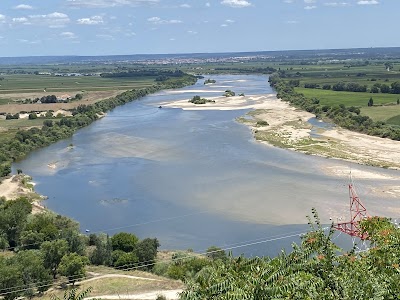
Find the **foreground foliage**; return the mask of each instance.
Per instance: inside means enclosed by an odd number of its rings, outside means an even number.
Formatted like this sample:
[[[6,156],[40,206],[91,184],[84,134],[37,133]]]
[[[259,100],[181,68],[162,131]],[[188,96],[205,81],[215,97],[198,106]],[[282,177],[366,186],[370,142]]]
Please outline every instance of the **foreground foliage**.
[[[122,270],[137,269],[151,271],[157,254],[157,250],[160,245],[157,239],[146,238],[141,240],[131,233],[118,233],[112,237],[102,234],[86,236],[80,232],[78,223],[66,217],[49,212],[32,215],[32,204],[25,198],[21,198],[11,201],[0,200],[0,296],[6,300],[10,300],[20,297],[30,297],[48,290],[60,276],[65,276],[67,282],[74,284],[85,277],[85,266],[90,263],[97,265],[103,265],[116,267]],[[6,255],[1,255],[2,249]]]
[[[219,260],[201,270],[192,280],[188,280],[186,290],[181,294],[181,299],[188,300],[213,299],[347,299],[397,299],[400,294],[400,265],[400,230],[387,219],[383,218],[373,218],[363,221],[362,228],[369,234],[372,250],[356,254],[355,250],[343,253],[332,241],[333,229],[326,233],[319,222],[318,216],[314,210],[315,223],[309,233],[302,237],[301,246],[294,245],[291,254],[283,252],[275,258],[231,258],[225,262]]]

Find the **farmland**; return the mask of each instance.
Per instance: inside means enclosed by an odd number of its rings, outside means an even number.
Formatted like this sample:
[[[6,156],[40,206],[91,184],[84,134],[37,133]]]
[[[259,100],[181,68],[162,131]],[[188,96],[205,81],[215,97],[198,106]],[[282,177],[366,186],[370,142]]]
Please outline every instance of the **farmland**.
[[[388,105],[392,104],[396,104],[397,99],[399,99],[400,95],[392,94],[373,94],[366,92],[350,92],[340,91],[340,92],[328,90],[314,89],[296,88],[295,90],[300,93],[309,98],[317,98],[320,102],[321,105],[326,105],[330,106],[343,104],[347,106],[367,107],[369,99],[372,97],[374,102],[374,106]]]
[[[400,98],[396,84],[400,83],[400,63],[396,61],[392,61],[388,62],[383,60],[370,61],[348,61],[328,63],[327,62],[319,63],[314,62],[309,65],[290,64],[284,67],[281,65],[279,73],[289,82],[294,86],[295,92],[302,94],[308,99],[313,99],[323,106],[333,107],[341,105],[348,107],[353,106],[360,109],[361,115],[368,116],[374,121],[381,121],[386,122],[391,125],[399,125],[396,116],[400,116],[400,108],[398,105]]]

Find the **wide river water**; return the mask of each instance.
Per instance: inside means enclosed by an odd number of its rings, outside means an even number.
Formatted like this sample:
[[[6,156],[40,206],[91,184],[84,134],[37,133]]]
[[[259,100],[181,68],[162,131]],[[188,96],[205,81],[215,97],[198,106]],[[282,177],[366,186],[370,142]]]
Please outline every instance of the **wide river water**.
[[[141,237],[158,237],[162,249],[193,249],[201,252],[211,245],[234,249],[235,254],[244,253],[248,255],[272,255],[297,240],[292,234],[303,232],[308,229],[306,215],[310,213],[312,207],[317,208],[324,222],[329,223],[329,218],[347,217],[346,211],[348,203],[347,176],[339,177],[331,175],[324,170],[330,167],[341,166],[398,177],[397,171],[384,170],[306,155],[261,144],[255,141],[249,128],[234,121],[249,110],[217,111],[187,111],[171,108],[158,109],[159,103],[190,98],[197,94],[203,97],[219,96],[227,89],[248,95],[275,93],[268,85],[267,76],[247,75],[212,76],[218,83],[205,86],[202,79],[192,86],[177,90],[163,91],[114,109],[107,116],[80,130],[72,137],[32,153],[22,161],[14,164],[13,169],[21,168],[24,172],[33,176],[37,192],[49,197],[44,204],[55,212],[66,215],[80,222],[82,231],[114,233],[120,231],[130,231]],[[357,180],[360,193],[366,205],[373,209],[373,213],[382,213],[381,208],[390,204],[391,199],[381,200],[370,192],[369,185],[380,185],[380,180],[364,179]],[[285,234],[293,237],[281,239]],[[57,168],[49,168],[53,163]],[[74,148],[67,148],[72,143]]]

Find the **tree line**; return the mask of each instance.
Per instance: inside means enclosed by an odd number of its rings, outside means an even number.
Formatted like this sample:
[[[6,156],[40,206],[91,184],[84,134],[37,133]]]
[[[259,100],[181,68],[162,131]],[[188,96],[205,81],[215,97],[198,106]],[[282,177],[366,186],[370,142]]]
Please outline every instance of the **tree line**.
[[[22,158],[31,151],[48,145],[62,139],[69,137],[79,129],[88,125],[99,118],[99,115],[113,109],[118,106],[138,99],[154,92],[165,89],[172,89],[194,84],[196,81],[196,77],[190,75],[186,75],[178,78],[172,78],[145,88],[135,89],[120,94],[115,97],[103,100],[91,105],[81,105],[72,110],[73,117],[63,117],[58,121],[48,120],[44,121],[43,127],[17,131],[14,137],[5,137],[0,145],[0,178],[8,175],[11,171],[11,163]]]
[[[322,89],[327,90],[339,91],[360,92],[381,93],[400,94],[400,82],[397,81],[390,84],[390,85],[383,83],[375,83],[369,90],[366,85],[362,85],[358,83],[351,82],[347,83],[341,81],[332,85],[330,84],[326,84],[322,85]],[[305,83],[304,88],[316,89],[320,89],[321,85],[314,83]],[[291,80],[291,85],[296,86],[296,87],[300,86],[300,80]]]
[[[318,117],[325,116],[329,118],[336,124],[346,129],[384,138],[389,138],[395,140],[400,140],[400,127],[387,124],[382,121],[374,121],[367,116],[361,116],[359,109],[352,106],[347,108],[344,104],[330,106],[326,105],[322,106],[317,98],[309,99],[302,94],[296,92],[290,80],[288,81],[283,78],[277,73],[272,76],[270,76],[269,81],[272,87],[276,89],[278,98],[279,98],[305,110],[313,113]]]

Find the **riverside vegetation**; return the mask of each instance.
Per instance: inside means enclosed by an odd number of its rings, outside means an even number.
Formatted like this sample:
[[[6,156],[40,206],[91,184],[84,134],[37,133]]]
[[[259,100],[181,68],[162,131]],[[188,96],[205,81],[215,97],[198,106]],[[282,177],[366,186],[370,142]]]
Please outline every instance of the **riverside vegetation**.
[[[172,78],[164,77],[151,86],[144,88],[135,89],[121,93],[115,97],[100,101],[90,105],[80,105],[76,108],[72,110],[72,117],[63,117],[55,121],[51,120],[44,120],[42,128],[31,128],[27,130],[19,130],[14,134],[2,137],[0,148],[0,178],[8,175],[11,171],[11,163],[22,158],[31,151],[48,145],[62,139],[69,137],[80,128],[84,127],[96,120],[104,113],[118,106],[135,100],[160,90],[167,89],[177,88],[196,83],[196,77],[184,73],[180,73]]]
[[[334,103],[325,103],[316,97],[310,98],[297,91],[295,87],[299,85],[299,79],[289,79],[285,73],[286,72],[278,72],[270,76],[269,82],[277,91],[277,97],[289,102],[293,105],[315,114],[319,118],[327,118],[343,128],[367,134],[384,138],[389,138],[395,140],[400,140],[400,126],[382,121],[375,121],[367,115],[362,115],[361,112],[360,106],[348,105],[348,101],[346,101],[346,97],[339,99],[340,95],[336,95],[337,99]],[[369,99],[365,99],[365,106],[371,106],[371,103]]]

